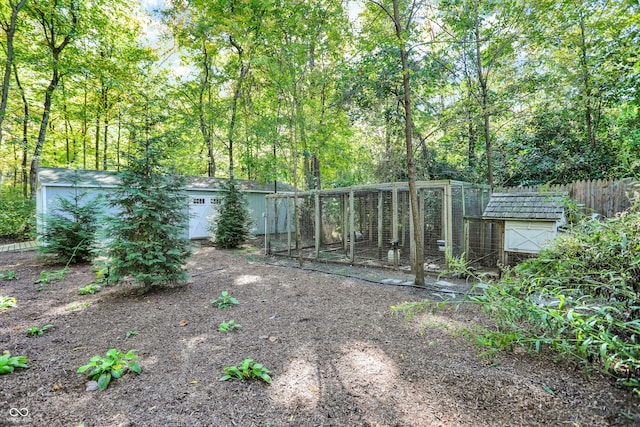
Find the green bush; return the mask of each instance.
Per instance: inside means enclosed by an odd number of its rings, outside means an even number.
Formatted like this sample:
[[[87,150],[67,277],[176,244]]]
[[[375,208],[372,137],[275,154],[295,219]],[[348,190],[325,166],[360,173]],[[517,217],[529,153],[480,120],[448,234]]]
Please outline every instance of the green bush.
[[[518,266],[498,283],[489,287],[483,296],[474,298],[495,318],[498,328],[479,337],[481,343],[496,348],[511,348],[522,345],[532,352],[550,348],[583,364],[585,369],[594,368],[610,373],[620,378],[623,383],[637,388],[640,363],[640,213],[632,212],[605,221],[587,220],[579,223],[547,250],[542,251],[537,258],[529,259]]]
[[[86,193],[76,190],[74,196],[70,199],[58,197],[50,214],[43,216],[44,228],[38,237],[42,243],[38,248],[40,253],[54,256],[57,261],[69,264],[90,261],[96,256],[98,239],[97,235],[100,210],[93,201],[85,202]]]
[[[209,228],[212,234],[212,239],[215,245],[222,248],[235,248],[239,246],[247,240],[251,232],[252,222],[246,199],[233,180],[232,180],[224,187],[225,191],[220,206],[216,215],[210,219]]]
[[[15,238],[19,240],[30,240],[34,238],[35,225],[35,201],[31,199],[25,199],[21,194],[11,191],[3,191],[0,195],[0,236]]]
[[[116,282],[128,279],[142,286],[142,294],[157,286],[183,284],[188,277],[185,266],[192,250],[191,243],[187,237],[188,223],[188,197],[184,191],[185,178],[170,174],[159,164],[159,154],[154,151],[152,147],[147,147],[140,158],[129,159],[128,168],[121,175],[121,182],[109,200],[109,204],[118,214],[108,220],[109,235],[112,239],[108,245],[107,253],[109,260],[109,281]]]

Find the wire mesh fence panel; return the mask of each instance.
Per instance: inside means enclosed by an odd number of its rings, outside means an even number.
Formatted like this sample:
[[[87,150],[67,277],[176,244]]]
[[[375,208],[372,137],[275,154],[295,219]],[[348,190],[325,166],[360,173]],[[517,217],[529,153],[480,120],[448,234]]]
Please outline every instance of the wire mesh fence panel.
[[[266,198],[266,213],[267,217],[266,224],[267,245],[270,252],[288,252],[291,248],[291,241],[295,242],[295,224],[293,220],[292,210],[292,199],[288,197],[275,197],[271,198]]]
[[[297,207],[301,254],[304,258],[369,265],[396,265],[401,268],[411,266],[412,250],[416,246],[413,238],[410,196],[406,182],[325,190],[309,193],[298,193]],[[418,206],[421,212],[424,258],[429,267],[443,268],[446,264],[446,250],[451,251],[453,256],[469,256],[473,259],[479,258],[494,262],[493,252],[497,251],[495,226],[489,226],[481,221],[482,212],[488,201],[488,190],[458,181],[440,181],[436,182],[422,182],[418,187]],[[268,233],[269,247],[272,253],[282,253],[297,257],[296,224],[294,220],[293,195],[267,197]]]
[[[424,245],[423,249],[425,262],[432,264],[442,264],[445,260],[445,253],[440,249],[444,247],[438,244],[438,242],[444,240],[444,232],[443,228],[444,222],[444,188],[431,188],[423,190],[424,213],[423,226],[424,237],[423,239]]]

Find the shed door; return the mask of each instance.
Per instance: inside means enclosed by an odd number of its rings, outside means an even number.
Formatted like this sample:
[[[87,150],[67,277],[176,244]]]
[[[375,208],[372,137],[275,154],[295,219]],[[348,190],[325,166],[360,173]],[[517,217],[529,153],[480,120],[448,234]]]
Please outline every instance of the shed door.
[[[547,242],[555,238],[557,235],[555,222],[547,222],[509,221],[505,221],[505,246],[504,250],[510,252],[528,253],[537,254]]]
[[[190,212],[189,229],[189,238],[192,239],[208,238],[211,234],[208,229],[209,225],[208,218],[216,213],[216,208],[220,201],[219,198],[210,196],[200,195],[191,195],[190,199],[189,214]]]

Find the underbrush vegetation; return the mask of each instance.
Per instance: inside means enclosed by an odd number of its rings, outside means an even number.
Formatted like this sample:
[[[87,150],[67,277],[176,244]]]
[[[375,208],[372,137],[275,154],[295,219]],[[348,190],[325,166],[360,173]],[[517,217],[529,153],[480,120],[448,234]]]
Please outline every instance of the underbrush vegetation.
[[[34,238],[35,224],[35,199],[25,198],[19,193],[14,191],[8,191],[0,193],[0,236],[12,237],[21,241],[29,240]]]
[[[594,368],[615,376],[622,384],[633,387],[634,392],[640,395],[640,214],[635,210],[605,221],[589,219],[577,224],[551,247],[507,272],[499,282],[488,287],[484,295],[471,298],[495,319],[497,328],[477,336],[479,342],[494,349],[512,349],[516,346],[522,346],[533,352],[550,349],[579,362],[587,373]]]
[[[501,279],[494,284],[486,277],[469,269],[467,264],[459,260],[454,269],[458,276],[484,283],[484,294],[470,297],[465,301],[478,304],[496,321],[493,329],[471,328],[461,332],[489,350],[483,354],[488,356],[497,351],[523,348],[532,354],[550,350],[563,357],[577,362],[587,375],[594,369],[613,376],[622,385],[631,387],[634,393],[640,396],[640,212],[635,209],[620,216],[602,221],[589,218],[578,223],[535,258],[528,259],[514,268],[505,270]],[[447,300],[439,302],[429,299],[391,307],[392,311],[404,313],[408,321],[421,312],[438,310],[453,304],[462,304],[462,300]]]

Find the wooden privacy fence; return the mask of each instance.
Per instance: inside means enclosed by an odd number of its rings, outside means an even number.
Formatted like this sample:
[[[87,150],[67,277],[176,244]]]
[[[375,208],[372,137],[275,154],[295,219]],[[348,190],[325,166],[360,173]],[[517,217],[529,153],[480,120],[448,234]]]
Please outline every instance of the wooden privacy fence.
[[[623,212],[629,209],[633,203],[640,195],[640,182],[633,179],[624,179],[620,180],[592,180],[576,181],[572,183],[564,185],[517,187],[511,187],[498,189],[495,191],[504,192],[538,192],[542,191],[559,192],[567,192],[570,198],[578,204],[584,205],[587,212],[594,212],[606,217],[613,217],[618,213]]]

